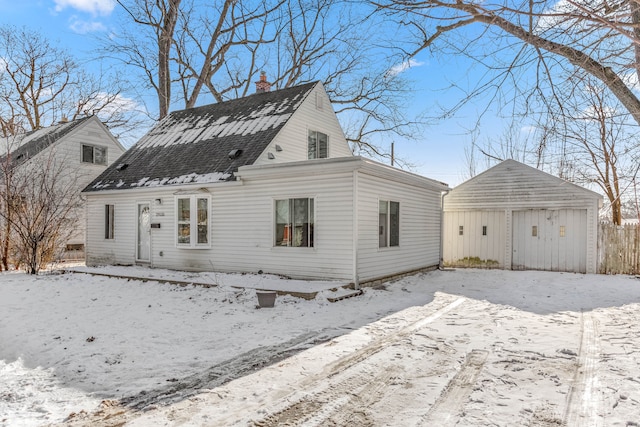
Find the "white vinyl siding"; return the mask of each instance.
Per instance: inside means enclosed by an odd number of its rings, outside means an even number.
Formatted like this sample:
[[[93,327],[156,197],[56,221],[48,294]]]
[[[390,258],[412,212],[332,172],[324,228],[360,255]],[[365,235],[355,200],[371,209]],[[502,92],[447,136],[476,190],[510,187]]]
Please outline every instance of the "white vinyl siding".
[[[368,280],[437,265],[439,260],[440,188],[400,171],[389,171],[383,166],[370,167],[373,172],[381,171],[391,176],[392,180],[361,171],[368,163],[357,158],[325,161],[303,162],[299,165],[241,168],[238,174],[243,184],[231,182],[207,186],[211,199],[211,248],[198,251],[185,251],[175,246],[176,200],[176,188],[114,191],[109,194],[87,193],[89,216],[99,207],[104,210],[104,204],[115,204],[118,239],[111,241],[96,238],[94,231],[88,234],[87,264],[132,264],[135,244],[129,233],[118,231],[135,229],[135,200],[156,200],[151,206],[151,222],[159,225],[151,230],[151,265],[155,267],[186,270],[232,272],[259,272],[282,274],[293,278],[353,280],[356,274],[360,280]],[[313,200],[313,247],[299,248],[276,245],[277,235],[276,204],[277,200]],[[387,251],[378,247],[379,203],[381,199],[398,201],[401,217],[399,225],[400,246]],[[404,181],[418,180],[415,186]]]
[[[34,167],[41,171],[41,164],[53,159],[57,162],[62,162],[69,175],[63,178],[71,180],[79,193],[111,163],[124,152],[122,148],[104,126],[100,124],[97,117],[93,117],[80,124],[54,144],[31,158],[23,167]],[[82,162],[82,144],[87,145],[105,147],[106,151],[106,165]],[[85,233],[86,221],[84,203],[77,211],[79,221],[74,226],[74,231],[67,243],[74,245],[85,243]],[[100,233],[104,239],[103,226],[96,224]],[[96,218],[104,217],[104,212],[96,212]]]
[[[272,165],[270,164],[307,160],[309,156],[308,149],[308,130],[315,130],[326,134],[328,139],[327,158],[349,157],[354,156],[348,144],[323,86],[319,82],[283,127],[270,145],[259,157],[254,164],[259,165]],[[323,99],[324,108],[320,109],[316,108],[318,99]]]
[[[360,272],[359,280],[364,281],[376,278],[438,265],[440,256],[440,192],[389,180],[363,173],[358,175],[359,231],[358,268]],[[381,250],[379,238],[379,200],[393,200],[399,203],[400,213],[400,222],[399,227],[400,245],[392,250]]]

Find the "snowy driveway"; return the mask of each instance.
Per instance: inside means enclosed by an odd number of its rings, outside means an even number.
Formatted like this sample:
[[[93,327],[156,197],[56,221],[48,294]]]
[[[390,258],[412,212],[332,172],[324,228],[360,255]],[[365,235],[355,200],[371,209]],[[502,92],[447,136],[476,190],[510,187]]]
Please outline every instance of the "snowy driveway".
[[[640,425],[640,280],[632,278],[533,272],[461,270],[416,275],[388,285],[385,290],[368,290],[363,296],[333,304],[319,297],[314,302],[280,297],[275,308],[256,310],[254,294],[225,288],[193,288],[105,279],[82,280],[73,276],[53,276],[34,279],[20,274],[0,275],[0,361],[0,425],[36,425],[59,421],[75,411],[71,425],[246,425],[267,426],[290,425],[368,425],[372,426],[445,425],[473,426]],[[128,410],[108,399],[92,417],[83,412],[95,411],[101,399],[126,398]]]

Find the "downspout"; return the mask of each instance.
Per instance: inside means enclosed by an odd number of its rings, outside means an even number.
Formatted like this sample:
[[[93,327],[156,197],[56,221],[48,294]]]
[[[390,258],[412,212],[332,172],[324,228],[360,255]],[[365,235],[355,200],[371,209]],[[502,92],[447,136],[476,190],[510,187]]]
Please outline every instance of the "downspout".
[[[358,263],[359,232],[358,215],[359,196],[358,191],[358,169],[353,170],[353,180],[352,178],[353,186],[353,194],[352,198],[353,202],[352,233],[352,250],[353,258],[352,262],[353,268],[353,281],[355,290],[360,290]]]
[[[442,192],[441,196],[440,219],[440,237],[439,260],[439,264],[438,269],[443,270],[444,269],[443,258],[444,230],[443,228],[444,223],[443,218],[444,220],[444,197],[452,190],[448,189],[448,190]]]

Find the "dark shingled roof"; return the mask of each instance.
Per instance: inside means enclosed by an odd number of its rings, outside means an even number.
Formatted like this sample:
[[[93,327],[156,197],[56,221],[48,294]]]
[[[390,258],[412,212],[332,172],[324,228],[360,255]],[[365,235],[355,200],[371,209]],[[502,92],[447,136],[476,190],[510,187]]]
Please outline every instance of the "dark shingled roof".
[[[205,183],[233,180],[238,167],[253,164],[304,100],[318,82],[314,82],[294,87],[265,93],[258,93],[239,99],[173,112],[159,122],[131,148],[82,191],[89,192],[104,190],[140,188],[200,182]],[[229,155],[232,150],[242,150],[240,155],[234,158]]]
[[[10,144],[20,145],[17,148],[11,151],[11,160],[19,164],[23,163],[36,155],[68,134],[73,130],[90,118],[89,116],[79,119],[64,123],[60,123],[49,127],[36,130],[17,137]],[[6,155],[0,157],[4,158]]]

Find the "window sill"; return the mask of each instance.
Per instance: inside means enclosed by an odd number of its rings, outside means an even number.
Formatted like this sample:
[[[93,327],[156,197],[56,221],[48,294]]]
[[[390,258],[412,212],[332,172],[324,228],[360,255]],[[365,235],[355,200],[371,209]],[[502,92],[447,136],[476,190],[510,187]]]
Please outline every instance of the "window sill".
[[[177,247],[175,248],[179,249],[194,250],[211,249],[211,245],[196,245],[198,246],[182,245],[179,244],[175,246]]]

